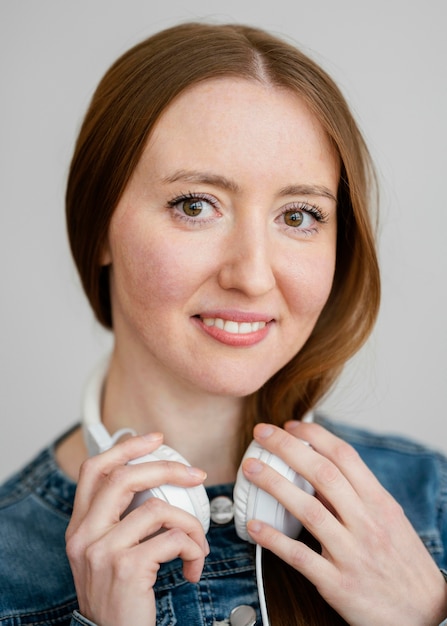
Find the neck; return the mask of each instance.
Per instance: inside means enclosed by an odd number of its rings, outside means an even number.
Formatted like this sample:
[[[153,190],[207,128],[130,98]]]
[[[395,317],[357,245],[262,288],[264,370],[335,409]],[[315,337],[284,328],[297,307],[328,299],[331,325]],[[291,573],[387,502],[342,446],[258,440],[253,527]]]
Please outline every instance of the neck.
[[[184,456],[191,464],[205,470],[208,475],[207,484],[213,484],[234,481],[237,465],[236,453],[238,446],[243,399],[209,394],[178,380],[174,381],[169,377],[164,377],[150,367],[145,368],[135,362],[124,362],[115,352],[112,357],[103,393],[101,412],[104,424],[111,434],[122,427],[130,427],[140,434],[152,431],[158,431],[164,433],[164,442]]]

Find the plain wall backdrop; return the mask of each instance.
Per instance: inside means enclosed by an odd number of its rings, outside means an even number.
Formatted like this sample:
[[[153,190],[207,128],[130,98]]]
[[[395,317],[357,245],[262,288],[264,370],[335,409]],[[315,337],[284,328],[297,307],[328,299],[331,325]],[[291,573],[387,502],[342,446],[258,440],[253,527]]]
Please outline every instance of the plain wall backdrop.
[[[165,0],[0,0],[0,153],[1,369],[0,479],[19,467],[35,452],[80,419],[81,389],[90,370],[111,345],[111,337],[97,326],[86,302],[69,253],[64,224],[64,184],[76,134],[94,88],[108,66],[130,46],[154,32],[183,20],[202,20],[242,22],[264,27],[293,41],[322,64],[337,81],[352,106],[376,162],[381,184],[380,256],[383,280],[383,304],[376,330],[365,348],[348,366],[333,394],[323,404],[333,418],[381,431],[403,433],[446,451],[447,262],[446,152],[447,140],[447,38],[445,34],[447,7],[446,0],[314,0],[310,2],[283,0],[267,3],[255,1]]]

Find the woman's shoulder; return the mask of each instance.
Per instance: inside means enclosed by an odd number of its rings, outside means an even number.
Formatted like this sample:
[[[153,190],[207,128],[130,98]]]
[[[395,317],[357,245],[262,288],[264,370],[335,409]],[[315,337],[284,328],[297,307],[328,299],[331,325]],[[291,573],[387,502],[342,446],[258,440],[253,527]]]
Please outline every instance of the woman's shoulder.
[[[61,515],[67,520],[71,517],[76,485],[59,467],[56,460],[55,452],[57,445],[72,431],[70,430],[41,451],[29,462],[0,485],[0,519],[5,519],[10,515],[14,515],[15,510],[28,500],[36,507],[43,504],[57,515]]]
[[[442,453],[416,441],[402,436],[376,432],[344,423],[338,423],[318,414],[315,420],[335,435],[346,441],[356,449],[363,460],[388,490],[407,497],[420,495],[422,489],[429,486],[429,491],[431,495],[447,496],[447,457]]]
[[[380,482],[402,506],[407,516],[437,562],[443,568],[447,568],[447,458],[443,453],[405,437],[381,433],[336,422],[322,416],[317,416],[315,421],[352,445]]]
[[[26,615],[27,623],[64,623],[65,619],[69,620],[71,613],[76,606],[76,597],[70,568],[65,553],[65,532],[72,510],[76,485],[58,469],[54,455],[54,444],[41,452],[29,463],[0,486],[0,601],[0,624],[16,623]]]
[[[396,434],[385,433],[333,420],[325,415],[317,414],[314,420],[336,435],[350,443],[354,446],[367,450],[376,450],[379,452],[388,451],[393,454],[413,455],[420,456],[433,456],[437,458],[442,462],[447,462],[447,456],[431,447],[416,441],[410,438]]]

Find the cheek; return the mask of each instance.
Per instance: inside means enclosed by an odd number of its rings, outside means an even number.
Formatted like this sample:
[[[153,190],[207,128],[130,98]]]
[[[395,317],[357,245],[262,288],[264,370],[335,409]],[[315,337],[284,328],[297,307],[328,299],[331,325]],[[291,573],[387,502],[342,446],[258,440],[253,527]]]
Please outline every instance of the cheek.
[[[142,309],[146,312],[172,303],[184,304],[194,289],[205,277],[207,263],[194,244],[187,245],[172,236],[172,232],[166,235],[162,229],[150,231],[139,228],[135,225],[132,229],[121,229],[113,250],[113,278],[117,304],[124,303],[133,308]],[[157,236],[152,235],[157,230]]]
[[[113,263],[117,293],[122,299],[123,295],[134,304],[139,304],[147,306],[148,302],[161,303],[174,297],[182,283],[180,279],[181,275],[180,265],[175,257],[175,251],[167,246],[160,247],[156,242],[145,241],[143,245],[134,246],[130,249],[122,246],[118,253],[114,255],[114,263]]]
[[[327,300],[331,291],[335,269],[335,255],[329,253],[326,255],[319,255],[314,258],[310,258],[297,264],[292,264],[293,270],[287,277],[287,288],[289,307],[295,314],[308,317],[311,324],[315,323]]]

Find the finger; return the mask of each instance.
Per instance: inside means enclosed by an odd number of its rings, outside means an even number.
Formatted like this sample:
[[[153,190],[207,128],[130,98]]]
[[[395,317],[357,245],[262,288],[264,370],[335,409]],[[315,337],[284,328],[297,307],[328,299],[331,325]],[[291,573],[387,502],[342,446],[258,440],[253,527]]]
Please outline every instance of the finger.
[[[322,496],[322,500],[328,503],[339,519],[346,523],[355,515],[363,517],[363,505],[356,491],[341,471],[332,461],[321,454],[311,446],[303,445],[303,442],[282,429],[268,424],[258,424],[254,430],[254,437],[262,446],[274,454],[280,457],[293,469],[310,483],[318,494]]]
[[[157,498],[151,498],[117,524],[111,527],[107,531],[94,537],[88,527],[88,520],[79,526],[78,531],[67,538],[66,551],[72,565],[86,561],[90,570],[106,571],[114,566],[115,559],[119,560],[122,555],[128,554],[130,550],[146,542],[152,545],[155,538],[159,536],[161,530],[166,531],[160,534],[168,540],[169,536],[168,531],[178,529],[192,540],[200,550],[202,567],[204,558],[209,552],[209,547],[200,522],[192,515]]]
[[[149,542],[141,544],[144,548],[146,558],[156,560],[158,564],[168,562],[175,558],[180,558],[184,561],[183,572],[185,578],[191,582],[199,582],[204,565],[205,555],[202,549],[187,535],[182,530],[177,528],[173,528],[155,537]]]
[[[256,543],[276,554],[282,560],[301,573],[318,588],[320,585],[321,581],[334,579],[337,574],[336,568],[331,563],[302,542],[290,538],[276,530],[270,526],[258,520],[250,520],[247,525],[247,529],[250,535]]]
[[[108,475],[104,477],[83,519],[83,528],[92,538],[96,538],[120,521],[122,515],[131,502],[135,494],[164,484],[169,484],[187,488],[201,484],[206,479],[206,473],[198,468],[194,468],[175,461],[162,460],[132,465],[119,465],[114,467]]]
[[[304,438],[323,456],[331,461],[341,471],[363,502],[374,504],[382,500],[386,492],[375,476],[362,460],[356,450],[349,444],[320,425],[315,423],[304,423],[294,421],[285,423],[285,429],[296,437]]]
[[[269,493],[289,511],[324,547],[328,555],[336,559],[347,552],[351,544],[349,532],[324,505],[321,501],[314,496],[305,492],[266,464],[256,459],[249,458],[244,461],[242,466],[245,476],[258,487]]]
[[[181,558],[184,562],[184,576],[191,582],[198,582],[204,565],[204,554],[202,549],[186,534],[180,528],[174,528],[154,537],[150,540],[120,552],[110,552],[101,545],[105,540],[99,541],[90,547],[88,557],[92,577],[102,575],[106,571],[113,572],[115,582],[121,587],[124,581],[128,586],[131,581],[139,581],[146,590],[150,588],[155,584],[160,564],[171,561],[176,558]],[[116,592],[122,592],[118,588]]]
[[[94,496],[102,479],[107,476],[114,466],[119,465],[123,465],[136,458],[143,456],[152,452],[162,444],[163,438],[163,434],[154,432],[146,435],[135,437],[131,437],[117,444],[108,450],[102,453],[88,459],[82,464],[76,493],[74,511],[74,520],[78,517],[82,518],[90,507],[90,503]]]
[[[209,554],[209,547],[200,521],[194,516],[179,508],[165,502],[158,498],[150,498],[124,518],[108,532],[109,549],[113,551],[119,551],[136,545],[152,537],[161,530],[180,528],[203,550],[204,554]]]

